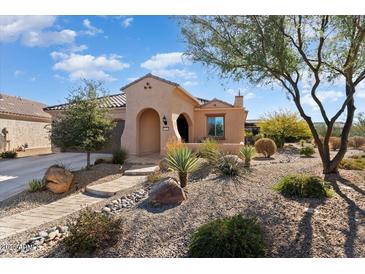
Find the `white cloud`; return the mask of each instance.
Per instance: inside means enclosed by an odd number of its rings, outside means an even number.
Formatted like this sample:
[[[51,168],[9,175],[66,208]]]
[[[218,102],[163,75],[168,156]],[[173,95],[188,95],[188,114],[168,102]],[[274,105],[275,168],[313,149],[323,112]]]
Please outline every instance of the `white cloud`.
[[[245,97],[243,98],[246,100],[247,100],[251,99],[256,98],[256,94],[252,92],[249,92],[245,89],[247,88],[239,89],[235,90],[235,89],[230,88],[226,90],[227,93],[233,96],[238,96],[236,95],[240,94]]]
[[[355,93],[355,96],[362,99],[365,99],[365,83],[364,81],[360,83],[357,87],[357,89]]]
[[[189,79],[194,79],[198,77],[195,72],[190,71],[185,68],[181,68],[182,65],[186,64],[182,52],[172,52],[170,53],[160,53],[153,56],[141,64],[141,67],[150,70],[154,74],[166,78],[180,78],[188,80]]]
[[[57,70],[67,72],[70,80],[77,80],[83,78],[98,80],[111,81],[116,80],[107,72],[118,71],[129,67],[130,65],[121,61],[121,56],[113,54],[108,56],[104,56],[104,55],[96,57],[92,55],[85,55],[77,54],[73,53],[69,54],[57,52],[52,52],[51,57],[55,60],[59,60],[53,67],[54,70]]]
[[[24,75],[24,71],[20,70],[15,70],[14,75],[16,77],[20,77],[18,76]]]
[[[198,82],[196,81],[187,81],[183,83],[183,86],[194,86],[198,85]]]
[[[244,94],[244,98],[247,100],[251,99],[256,98],[256,96],[253,92],[249,92],[246,94]]]
[[[103,33],[103,30],[95,27],[95,25],[94,27],[89,19],[84,19],[83,22],[83,26],[87,29],[82,31],[81,30],[80,34],[86,34],[84,35],[94,36],[99,33]]]
[[[128,83],[129,82],[132,82],[138,79],[140,77],[131,77],[127,78]]]
[[[134,19],[133,17],[129,17],[127,18],[122,21],[122,26],[123,28],[127,28],[130,27]]]
[[[24,34],[33,31],[40,31],[53,25],[56,19],[56,16],[0,16],[0,42],[11,42],[15,41]]]
[[[164,69],[168,67],[183,63],[183,57],[182,59],[183,53],[181,52],[173,52],[169,53],[160,53],[153,56],[149,59],[141,64],[141,67],[144,68],[151,70],[157,70]]]
[[[341,92],[339,91],[329,90],[327,91],[321,91],[317,92],[317,96],[319,100],[323,103],[326,101],[336,102],[340,98],[344,96],[345,95]],[[312,108],[316,108],[318,106],[316,102],[313,99],[310,93],[306,93],[301,99],[302,103],[312,107]]]
[[[76,32],[72,30],[66,29],[65,30],[59,31],[45,32],[41,32],[33,31],[25,33],[22,37],[22,42],[27,46],[32,47],[39,46],[44,47],[52,45],[66,44],[70,44],[74,42],[76,36]]]

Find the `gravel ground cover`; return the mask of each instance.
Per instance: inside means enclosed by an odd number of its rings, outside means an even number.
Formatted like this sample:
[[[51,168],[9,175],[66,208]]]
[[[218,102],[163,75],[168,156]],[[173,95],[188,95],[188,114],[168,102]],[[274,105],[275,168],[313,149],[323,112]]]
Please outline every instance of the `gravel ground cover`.
[[[266,238],[270,250],[269,257],[365,257],[365,172],[341,170],[339,175],[327,176],[326,180],[331,182],[335,193],[334,198],[321,200],[315,199],[292,199],[286,198],[272,190],[272,186],[283,176],[292,173],[305,173],[322,176],[320,160],[317,154],[311,158],[301,158],[289,148],[275,155],[274,159],[264,160],[260,158],[252,161],[252,170],[237,181],[205,172],[191,177],[196,179],[188,184],[188,199],[179,206],[154,208],[149,206],[144,197],[132,206],[116,211],[115,216],[123,219],[123,231],[117,244],[94,254],[95,257],[184,257],[188,256],[188,246],[191,235],[199,226],[213,219],[234,215],[238,213],[257,217],[265,232]],[[2,256],[43,257],[69,257],[60,240],[36,251],[24,254],[5,254]],[[0,244],[2,246],[13,243],[15,239],[8,239]],[[33,236],[36,231],[31,234],[23,235],[23,241]],[[102,209],[106,204],[97,206],[98,210]],[[351,150],[349,154],[357,153]],[[112,203],[114,197],[108,203]]]

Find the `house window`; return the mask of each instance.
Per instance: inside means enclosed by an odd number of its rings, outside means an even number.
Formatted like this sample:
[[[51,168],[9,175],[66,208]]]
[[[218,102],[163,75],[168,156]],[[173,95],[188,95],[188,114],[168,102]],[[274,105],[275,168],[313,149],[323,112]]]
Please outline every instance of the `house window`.
[[[225,135],[224,132],[225,127],[224,122],[224,116],[222,115],[217,115],[215,116],[209,116],[208,119],[208,135],[209,137],[220,138],[224,138]]]

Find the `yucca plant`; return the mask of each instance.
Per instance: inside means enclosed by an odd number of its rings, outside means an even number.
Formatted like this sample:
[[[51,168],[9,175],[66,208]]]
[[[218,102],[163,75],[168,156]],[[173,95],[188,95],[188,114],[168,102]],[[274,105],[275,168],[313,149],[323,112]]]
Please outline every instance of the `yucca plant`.
[[[198,159],[194,153],[189,149],[186,147],[180,147],[168,153],[166,157],[167,162],[170,170],[175,171],[177,172],[179,177],[180,185],[182,188],[186,188],[187,182],[188,173],[192,172],[198,169],[199,168]]]
[[[246,145],[242,147],[241,146],[240,153],[244,158],[245,162],[244,161],[244,166],[248,168],[250,167],[252,157],[256,154],[256,151],[254,147],[252,146],[248,146]]]

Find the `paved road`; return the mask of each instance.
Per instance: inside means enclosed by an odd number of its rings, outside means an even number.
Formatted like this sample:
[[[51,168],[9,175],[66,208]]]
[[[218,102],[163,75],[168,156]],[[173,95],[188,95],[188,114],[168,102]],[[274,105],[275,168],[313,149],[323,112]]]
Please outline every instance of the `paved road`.
[[[83,168],[86,164],[86,153],[57,153],[52,155],[34,156],[10,160],[0,161],[0,202],[8,198],[21,192],[27,188],[29,181],[33,179],[42,178],[47,168],[54,164],[61,163],[72,170],[77,170]],[[96,153],[91,155],[91,162],[95,161],[95,158],[111,156],[108,154],[102,154]]]

